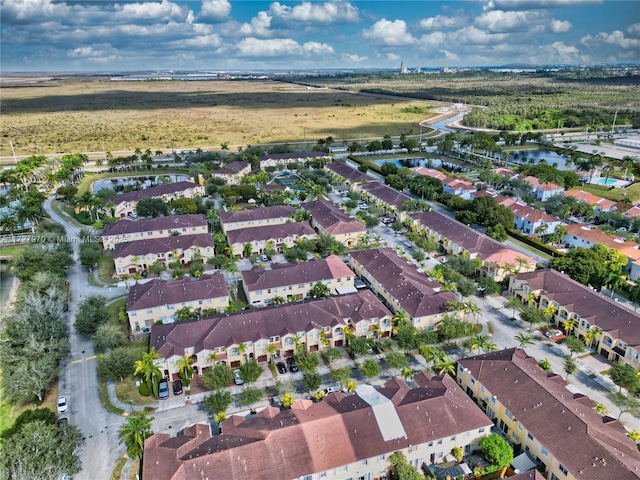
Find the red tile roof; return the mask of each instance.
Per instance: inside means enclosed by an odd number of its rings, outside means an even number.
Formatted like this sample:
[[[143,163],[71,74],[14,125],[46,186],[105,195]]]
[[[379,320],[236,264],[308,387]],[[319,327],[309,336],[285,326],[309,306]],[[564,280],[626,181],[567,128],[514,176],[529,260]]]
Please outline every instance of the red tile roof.
[[[396,299],[405,311],[413,317],[429,316],[443,312],[447,303],[456,299],[452,291],[440,291],[440,283],[429,279],[424,273],[419,272],[416,266],[400,256],[388,247],[374,249],[351,252],[350,257],[359,264],[388,291],[391,296]]]
[[[573,476],[582,480],[612,480],[640,478],[640,458],[637,445],[625,436],[625,429],[621,424],[606,417],[602,417],[593,411],[593,405],[579,399],[567,389],[561,377],[549,377],[538,365],[535,359],[527,356],[523,350],[514,348],[458,360],[459,367],[470,369],[470,375],[496,397],[553,456],[568,469]]]
[[[272,307],[268,307],[257,310],[228,315],[212,317],[195,322],[183,322],[171,325],[153,325],[151,332],[151,345],[166,358],[176,355],[183,355],[186,347],[195,347],[195,353],[205,350],[212,350],[219,347],[276,336],[282,336],[292,332],[307,331],[327,326],[346,325],[345,319],[350,318],[357,324],[361,321],[368,321],[372,318],[383,318],[392,314],[370,290],[364,290],[357,293]]]
[[[524,280],[533,291],[541,290],[551,300],[566,308],[570,312],[574,312],[587,321],[590,325],[599,327],[602,331],[615,333],[614,338],[619,338],[632,347],[640,346],[640,314],[627,309],[611,299],[577,282],[566,275],[552,269],[546,269],[514,275],[517,280]]]
[[[135,256],[140,255],[164,253],[179,249],[185,250],[190,248],[195,245],[201,248],[214,247],[214,245],[211,234],[202,234],[171,236],[162,238],[146,239],[116,244],[114,254],[114,258],[125,257],[131,255]]]
[[[117,205],[124,202],[138,201],[144,198],[154,198],[178,192],[184,191],[188,189],[199,188],[203,190],[205,188],[199,185],[199,184],[187,181],[180,181],[182,182],[169,183],[148,188],[124,193],[110,197],[109,199]]]
[[[265,220],[266,219],[285,219],[291,215],[295,211],[294,207],[287,205],[280,206],[276,206],[262,207],[237,211],[221,212],[219,214],[221,223],[225,224],[241,222]]]
[[[264,225],[228,231],[227,236],[229,245],[240,243],[244,244],[249,242],[265,240],[282,239],[291,237],[310,236],[315,236],[317,232],[306,222],[292,222],[272,225]]]
[[[253,291],[284,286],[316,282],[349,277],[354,278],[354,274],[338,256],[334,255],[330,255],[325,259],[283,265],[272,264],[272,270],[266,270],[261,267],[255,267],[250,270],[241,272],[243,280],[249,291]]]
[[[303,203],[300,206],[310,211],[314,221],[318,223],[326,233],[333,235],[352,233],[356,234],[365,233],[367,230],[364,225],[356,221],[343,212],[341,209],[331,202],[324,200],[319,200],[311,202]]]
[[[161,230],[170,230],[200,226],[207,226],[207,220],[204,214],[188,214],[184,215],[163,216],[149,219],[133,220],[124,218],[113,223],[106,224],[103,230],[102,236],[130,234],[131,233]]]
[[[222,423],[222,434],[211,436],[209,426],[199,424],[184,430],[186,438],[174,444],[167,434],[156,434],[145,441],[145,458],[142,480],[178,480],[196,478],[252,480],[294,479],[335,468],[449,436],[488,427],[492,424],[481,411],[449,377],[425,377],[419,387],[410,390],[402,380],[393,380],[377,391],[371,386],[360,386],[355,394],[346,396],[340,393],[331,394],[322,402],[313,405],[302,399],[290,409],[282,411],[269,407],[252,418],[230,417]],[[388,440],[384,437],[390,425],[404,431],[404,436]],[[381,405],[389,409],[391,416],[381,419],[379,415]],[[393,391],[401,391],[390,402],[388,393]],[[375,398],[375,404],[366,403],[365,398]],[[415,421],[422,414],[428,421]]]
[[[593,228],[586,224],[572,224],[566,226],[567,231],[567,235],[572,235],[586,240],[594,244],[601,244],[607,247],[618,251],[632,260],[636,260],[640,259],[640,245],[632,241],[626,241],[616,235],[609,235],[597,228]]]
[[[167,281],[159,279],[153,279],[145,283],[137,284],[130,288],[127,306],[127,311],[140,310],[168,304],[172,304],[224,297],[229,297],[229,293],[224,275],[220,272],[210,275],[203,275],[198,279],[186,277],[176,281]]]

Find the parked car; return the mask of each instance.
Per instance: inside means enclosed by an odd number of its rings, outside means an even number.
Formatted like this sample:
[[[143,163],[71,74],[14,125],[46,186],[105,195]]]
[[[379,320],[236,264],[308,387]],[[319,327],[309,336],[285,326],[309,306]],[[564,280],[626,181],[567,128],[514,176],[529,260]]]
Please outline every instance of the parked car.
[[[233,373],[234,373],[234,381],[236,385],[242,385],[244,382],[241,377],[239,369],[235,369]]]
[[[65,395],[62,395],[58,397],[57,402],[57,410],[59,414],[67,412],[68,408],[68,406],[67,399]]]
[[[293,357],[289,357],[288,359],[287,357],[287,363],[288,367],[291,372],[296,372],[298,371],[298,367]]]
[[[324,395],[328,395],[328,394],[336,392],[340,392],[340,388],[337,386],[331,386],[323,390]]]
[[[281,374],[283,374],[287,372],[287,369],[284,362],[278,362],[276,365],[277,371]]]
[[[175,395],[179,395],[183,393],[183,389],[182,382],[181,380],[177,380],[173,382],[173,394]]]
[[[259,259],[260,259],[261,262],[268,262],[269,260],[267,256],[265,255],[260,255]]]
[[[159,381],[158,388],[158,398],[161,399],[167,399],[169,396],[169,382],[165,379],[163,379]]]
[[[69,308],[69,304],[67,303],[66,302],[63,306],[63,312],[68,312]]]

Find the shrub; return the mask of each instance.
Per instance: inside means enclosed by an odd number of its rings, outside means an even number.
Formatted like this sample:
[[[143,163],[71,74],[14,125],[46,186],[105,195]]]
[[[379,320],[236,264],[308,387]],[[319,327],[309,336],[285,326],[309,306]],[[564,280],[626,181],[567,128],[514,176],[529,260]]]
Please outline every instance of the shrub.
[[[144,397],[148,397],[152,394],[150,386],[145,382],[142,382],[139,387],[138,390],[139,390],[139,394]]]

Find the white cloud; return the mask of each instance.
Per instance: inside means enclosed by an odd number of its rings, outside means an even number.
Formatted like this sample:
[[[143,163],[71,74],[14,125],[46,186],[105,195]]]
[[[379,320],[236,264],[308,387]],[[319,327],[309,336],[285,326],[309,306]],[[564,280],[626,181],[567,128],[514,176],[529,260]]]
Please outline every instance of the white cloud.
[[[398,55],[393,53],[388,52],[385,56],[387,60],[394,61],[400,61],[401,59],[402,58]]]
[[[432,33],[421,36],[419,42],[421,47],[427,49],[432,49],[436,48],[440,46],[444,43],[446,39],[446,35],[442,32],[432,32]]]
[[[202,5],[199,17],[204,20],[214,22],[221,22],[227,20],[231,12],[231,3],[227,0],[202,0]]]
[[[502,33],[506,32],[525,31],[529,30],[532,26],[541,24],[548,23],[550,19],[548,13],[544,11],[527,11],[521,12],[494,10],[485,13],[476,19],[475,24],[486,29],[491,32],[495,32]]]
[[[462,44],[481,44],[479,45],[488,44],[493,44],[502,42],[509,38],[507,34],[497,34],[488,33],[473,26],[469,26],[455,32],[452,32],[451,37],[456,41]]]
[[[252,18],[250,23],[244,23],[237,28],[238,33],[244,36],[253,36],[268,37],[272,35],[271,27],[272,17],[268,12],[260,11],[256,17]]]
[[[342,54],[342,58],[350,62],[356,63],[360,63],[364,62],[369,59],[368,58],[367,56],[362,56],[355,54],[348,54],[344,53],[346,54]]]
[[[208,35],[196,36],[189,38],[173,41],[175,42],[170,42],[169,46],[176,49],[187,48],[217,48],[221,46],[222,42],[218,34],[210,34]]]
[[[166,0],[164,0],[160,3],[154,2],[132,3],[126,3],[122,5],[115,5],[114,17],[120,21],[134,22],[147,21],[156,22],[161,21],[174,20],[181,21],[186,19],[190,11],[187,7],[181,6]]]
[[[459,61],[460,59],[459,55],[456,54],[447,50],[441,50],[440,52],[442,53],[447,60],[454,61]]]
[[[438,16],[422,19],[419,23],[420,28],[427,30],[436,30],[454,28],[458,28],[463,26],[468,23],[468,19],[461,17],[450,17],[439,15]]]
[[[562,21],[555,19],[550,23],[550,30],[554,33],[565,33],[569,32],[572,28],[572,26],[571,22],[567,21]]]
[[[359,19],[358,9],[347,2],[337,1],[332,1],[324,3],[313,3],[305,1],[292,7],[276,2],[271,5],[269,10],[273,17],[285,22],[322,23],[322,24],[343,23],[356,23]]]
[[[377,22],[369,29],[363,31],[364,38],[370,40],[375,44],[391,46],[401,46],[410,45],[416,43],[416,39],[408,32],[406,22],[402,20],[398,20],[390,21],[386,19],[382,19]]]
[[[622,31],[616,30],[610,33],[601,32],[594,36],[588,35],[582,38],[580,42],[585,45],[591,47],[597,47],[604,44],[627,50],[630,49],[634,49],[638,52],[640,52],[640,39],[627,37],[625,35]]]
[[[260,39],[253,37],[249,37],[238,42],[237,46],[240,56],[249,57],[271,57],[294,56],[310,56],[329,55],[335,53],[333,47],[325,43],[313,42],[307,42],[301,45],[296,40],[289,38],[265,39]]]
[[[640,37],[640,23],[635,23],[627,28],[627,33],[632,37]]]
[[[554,8],[565,7],[573,7],[581,5],[596,4],[603,3],[604,0],[491,0],[483,6],[483,10],[487,11],[492,10],[528,10]]]

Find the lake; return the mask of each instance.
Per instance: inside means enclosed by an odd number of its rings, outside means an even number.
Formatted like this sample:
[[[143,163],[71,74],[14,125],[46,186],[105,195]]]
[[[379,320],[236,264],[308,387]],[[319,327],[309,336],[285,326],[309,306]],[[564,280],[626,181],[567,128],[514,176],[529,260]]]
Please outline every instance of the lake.
[[[512,150],[508,161],[520,164],[524,164],[529,163],[528,159],[533,159],[536,164],[543,160],[545,160],[547,164],[552,165],[557,164],[557,168],[561,170],[573,169],[575,167],[569,168],[565,164],[566,157],[559,154],[553,151],[542,149],[528,149],[524,150]],[[505,157],[502,155],[497,155],[501,158]]]
[[[123,193],[124,188],[127,186],[139,186],[139,188],[147,188],[161,184],[158,180],[161,177],[168,177],[171,181],[167,183],[174,183],[182,181],[187,181],[190,177],[186,175],[163,175],[159,176],[144,176],[106,179],[97,181],[92,184],[92,189],[94,194],[103,189],[112,189],[116,191],[116,193]]]

